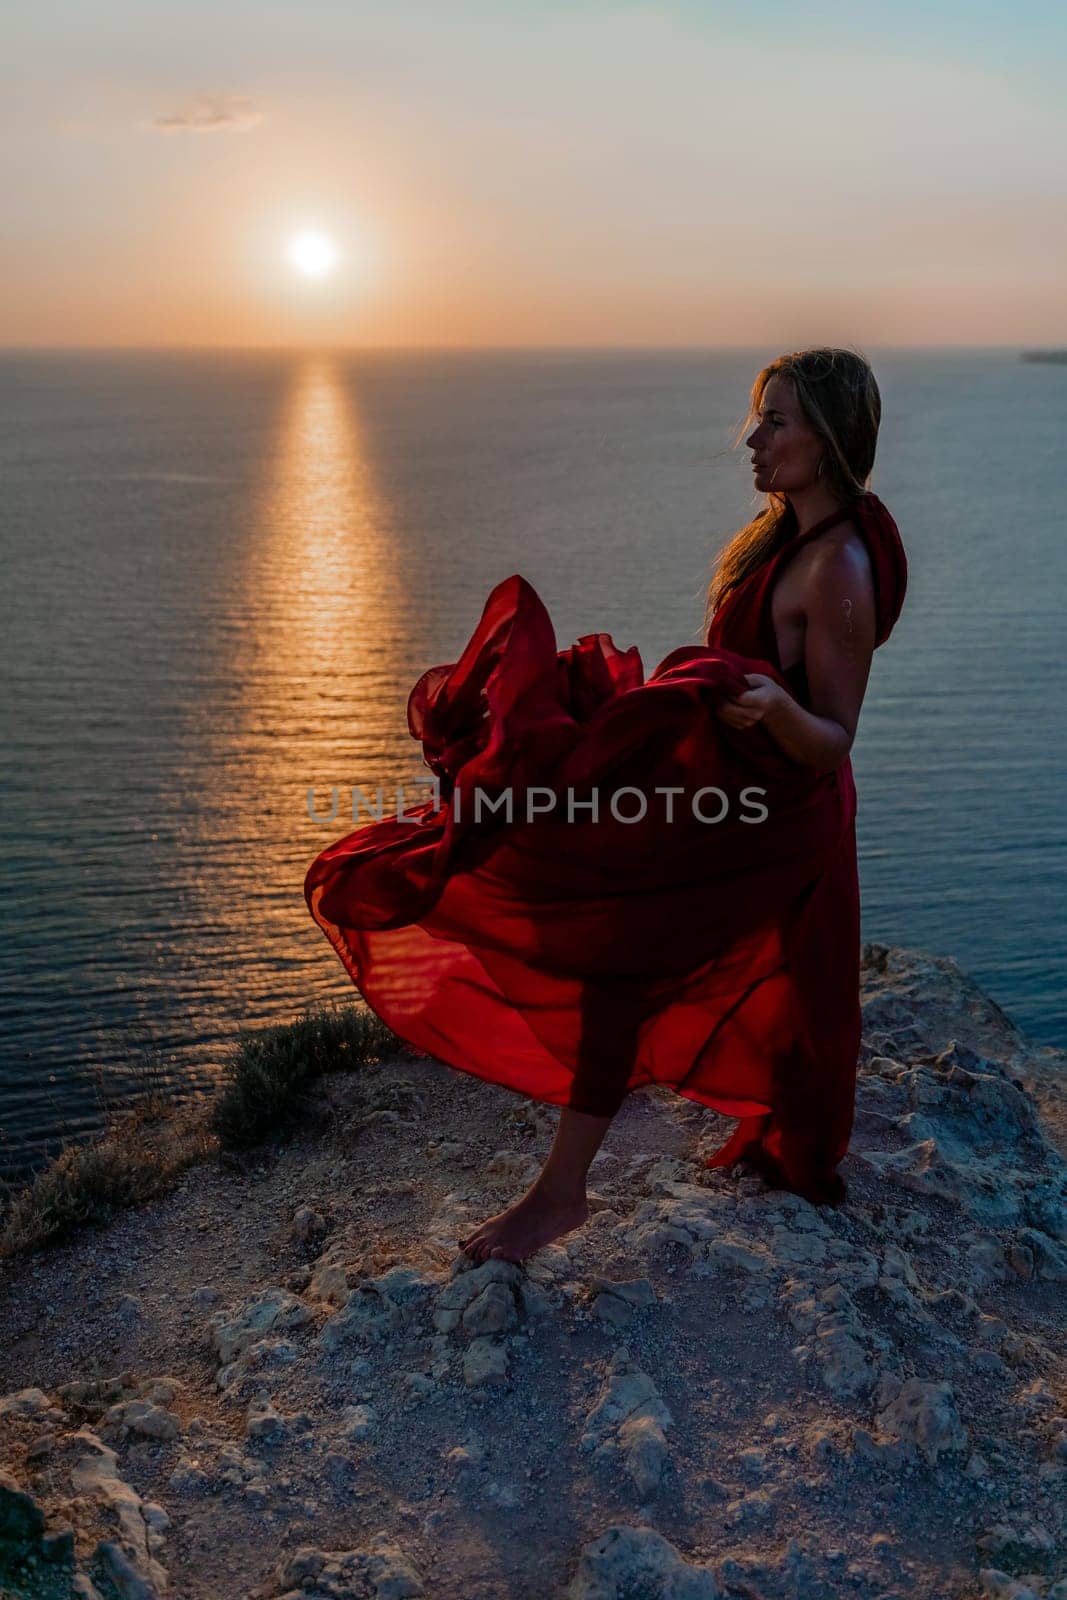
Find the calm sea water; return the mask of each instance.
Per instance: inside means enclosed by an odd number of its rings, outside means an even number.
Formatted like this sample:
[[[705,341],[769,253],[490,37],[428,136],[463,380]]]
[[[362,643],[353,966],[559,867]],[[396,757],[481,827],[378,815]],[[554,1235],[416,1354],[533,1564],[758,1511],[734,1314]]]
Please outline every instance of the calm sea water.
[[[697,642],[710,558],[753,506],[746,452],[730,448],[753,374],[775,351],[687,353],[22,354],[0,356],[4,765],[0,966],[0,1169],[9,1176],[98,1124],[96,1085],[127,1086],[137,1053],[154,1046],[188,1088],[210,1081],[238,1029],[289,1018],[314,999],[353,994],[339,964],[304,908],[301,880],[312,856],[351,824],[311,820],[307,794],[394,786],[425,771],[403,720],[408,689],[427,664],[456,659],[494,582],[519,570],[549,604],[561,646],[594,629],[641,648],[647,672],[675,645]],[[875,662],[855,747],[865,936],[955,955],[1037,1039],[1063,1045],[1067,1031],[1067,860],[1063,822],[1067,664],[1062,644],[1067,549],[1061,487],[1067,368],[1021,363],[1013,351],[873,352],[885,414],[874,486],[896,515],[909,555],[912,585],[902,620]]]

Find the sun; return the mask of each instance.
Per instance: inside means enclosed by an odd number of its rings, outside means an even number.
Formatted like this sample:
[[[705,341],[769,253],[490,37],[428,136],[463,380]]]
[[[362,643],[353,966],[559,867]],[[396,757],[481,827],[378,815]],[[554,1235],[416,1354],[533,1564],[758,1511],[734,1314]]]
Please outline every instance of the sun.
[[[302,275],[312,278],[325,278],[334,268],[337,258],[337,251],[331,240],[323,234],[309,231],[300,233],[290,241],[287,252],[289,261]]]

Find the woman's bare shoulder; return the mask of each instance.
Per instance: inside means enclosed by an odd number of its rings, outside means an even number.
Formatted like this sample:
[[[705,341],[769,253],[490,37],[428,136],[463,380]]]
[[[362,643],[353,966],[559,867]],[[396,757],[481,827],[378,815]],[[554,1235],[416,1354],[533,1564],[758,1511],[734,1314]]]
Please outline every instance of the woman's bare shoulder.
[[[858,576],[863,574],[872,575],[871,561],[866,545],[855,524],[850,521],[836,526],[817,538],[808,548],[810,571],[824,575],[830,572],[838,572],[845,576],[852,574]]]
[[[806,558],[797,562],[793,600],[797,613],[805,618],[809,627],[836,616],[842,604],[860,605],[865,614],[873,615],[876,601],[873,570],[866,546],[854,524],[843,523],[819,536],[800,555]]]

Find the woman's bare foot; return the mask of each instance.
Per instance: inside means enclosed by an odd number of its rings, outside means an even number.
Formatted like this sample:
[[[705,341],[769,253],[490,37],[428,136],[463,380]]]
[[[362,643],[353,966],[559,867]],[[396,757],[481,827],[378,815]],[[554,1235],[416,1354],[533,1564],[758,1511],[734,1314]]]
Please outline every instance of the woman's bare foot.
[[[583,1225],[588,1220],[589,1210],[585,1197],[568,1201],[554,1200],[534,1187],[511,1207],[485,1221],[461,1243],[461,1248],[479,1262],[494,1258],[519,1262],[545,1245]]]

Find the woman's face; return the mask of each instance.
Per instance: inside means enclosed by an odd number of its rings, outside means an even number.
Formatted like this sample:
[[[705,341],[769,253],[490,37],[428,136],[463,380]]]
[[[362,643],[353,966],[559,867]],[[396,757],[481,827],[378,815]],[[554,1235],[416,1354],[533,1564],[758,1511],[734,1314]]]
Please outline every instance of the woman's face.
[[[760,405],[757,426],[745,441],[752,452],[754,486],[758,492],[795,493],[809,487],[816,481],[817,470],[825,448],[822,439],[811,428],[799,410],[792,383],[786,378],[776,374],[766,385]]]

